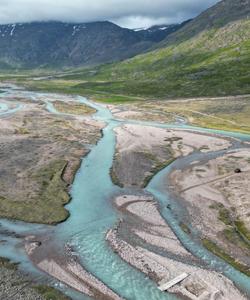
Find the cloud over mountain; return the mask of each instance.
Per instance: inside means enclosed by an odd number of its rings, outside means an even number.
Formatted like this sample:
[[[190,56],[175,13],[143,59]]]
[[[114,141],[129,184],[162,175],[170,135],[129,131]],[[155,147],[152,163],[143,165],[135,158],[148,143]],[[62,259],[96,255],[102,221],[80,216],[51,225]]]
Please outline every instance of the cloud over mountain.
[[[87,22],[105,20],[109,20],[125,27],[140,27],[166,23],[176,23],[192,17],[196,15],[208,7],[219,1],[217,0],[153,0],[90,0],[62,0],[58,1],[44,0],[0,0],[0,24],[36,21],[50,21],[83,22]]]

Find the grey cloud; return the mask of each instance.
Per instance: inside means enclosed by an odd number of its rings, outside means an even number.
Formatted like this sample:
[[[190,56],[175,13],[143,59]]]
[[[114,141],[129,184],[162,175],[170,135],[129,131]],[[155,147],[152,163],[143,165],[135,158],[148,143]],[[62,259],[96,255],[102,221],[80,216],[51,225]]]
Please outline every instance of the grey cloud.
[[[146,26],[156,24],[180,22],[196,15],[208,7],[219,1],[217,0],[0,0],[0,23],[4,24],[9,23],[15,23],[35,21],[47,21],[52,20],[56,21],[79,22],[86,22],[104,20],[110,20],[125,27],[135,27]]]

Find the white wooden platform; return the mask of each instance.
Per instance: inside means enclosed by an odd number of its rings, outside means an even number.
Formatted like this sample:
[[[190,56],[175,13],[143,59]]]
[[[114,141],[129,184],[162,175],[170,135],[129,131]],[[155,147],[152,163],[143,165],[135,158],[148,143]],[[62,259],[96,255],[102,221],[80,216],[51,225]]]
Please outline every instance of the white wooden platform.
[[[184,273],[180,275],[172,280],[167,282],[166,280],[162,280],[159,284],[159,287],[158,288],[162,291],[166,291],[175,285],[179,283],[185,279],[190,275],[186,273]]]

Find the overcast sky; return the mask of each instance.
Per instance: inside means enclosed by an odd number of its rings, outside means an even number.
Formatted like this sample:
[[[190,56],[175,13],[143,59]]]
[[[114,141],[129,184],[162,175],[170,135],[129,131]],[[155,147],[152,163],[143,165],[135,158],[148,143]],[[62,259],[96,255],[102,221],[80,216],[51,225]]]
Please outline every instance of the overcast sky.
[[[0,24],[25,22],[34,21],[51,21],[84,22],[110,20],[124,27],[134,28],[145,27],[157,24],[166,24],[177,23],[195,16],[205,9],[215,4],[219,0],[0,0]]]

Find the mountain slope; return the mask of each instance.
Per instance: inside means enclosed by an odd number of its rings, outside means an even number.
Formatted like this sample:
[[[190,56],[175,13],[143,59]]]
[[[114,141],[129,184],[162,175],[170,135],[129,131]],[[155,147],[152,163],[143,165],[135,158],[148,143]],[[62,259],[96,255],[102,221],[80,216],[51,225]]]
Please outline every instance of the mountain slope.
[[[246,18],[248,16],[250,16],[250,0],[222,0],[213,6],[202,13],[194,19],[189,22],[186,26],[179,30],[178,33],[172,35],[164,40],[160,45],[167,45],[173,43],[180,42],[191,38],[195,36],[203,31],[212,29],[213,28],[220,28],[225,26],[229,23]]]
[[[246,3],[250,4],[249,0],[224,0],[195,19],[181,29],[182,32],[189,32],[190,25],[200,24],[202,16],[205,16],[205,20],[212,19],[214,24],[219,24],[224,16],[224,6],[230,7],[233,2],[232,10],[237,6],[237,11],[232,11],[232,23],[228,15],[225,26],[210,26],[204,30],[198,30],[197,34],[191,33],[192,37],[180,39],[180,30],[168,37],[171,38],[164,47],[117,64],[96,68],[94,72],[89,73],[85,70],[79,78],[86,79],[93,82],[82,84],[80,88],[93,89],[96,91],[117,93],[118,94],[124,93],[137,96],[156,97],[181,97],[230,95],[250,93],[250,29],[249,6],[246,7]],[[222,13],[214,14],[215,8]],[[108,82],[100,82],[105,81],[113,81],[112,84]]]
[[[145,32],[138,32],[120,27],[110,22],[100,22],[77,24],[73,24],[57,22],[36,22],[32,23],[0,25],[0,68],[6,68],[11,67],[15,68],[60,67],[67,67],[89,65],[112,62],[131,57],[142,52],[151,47],[157,42],[163,39],[173,31],[177,30],[181,25],[173,26],[172,31],[164,31],[156,30],[151,34],[145,34]]]

